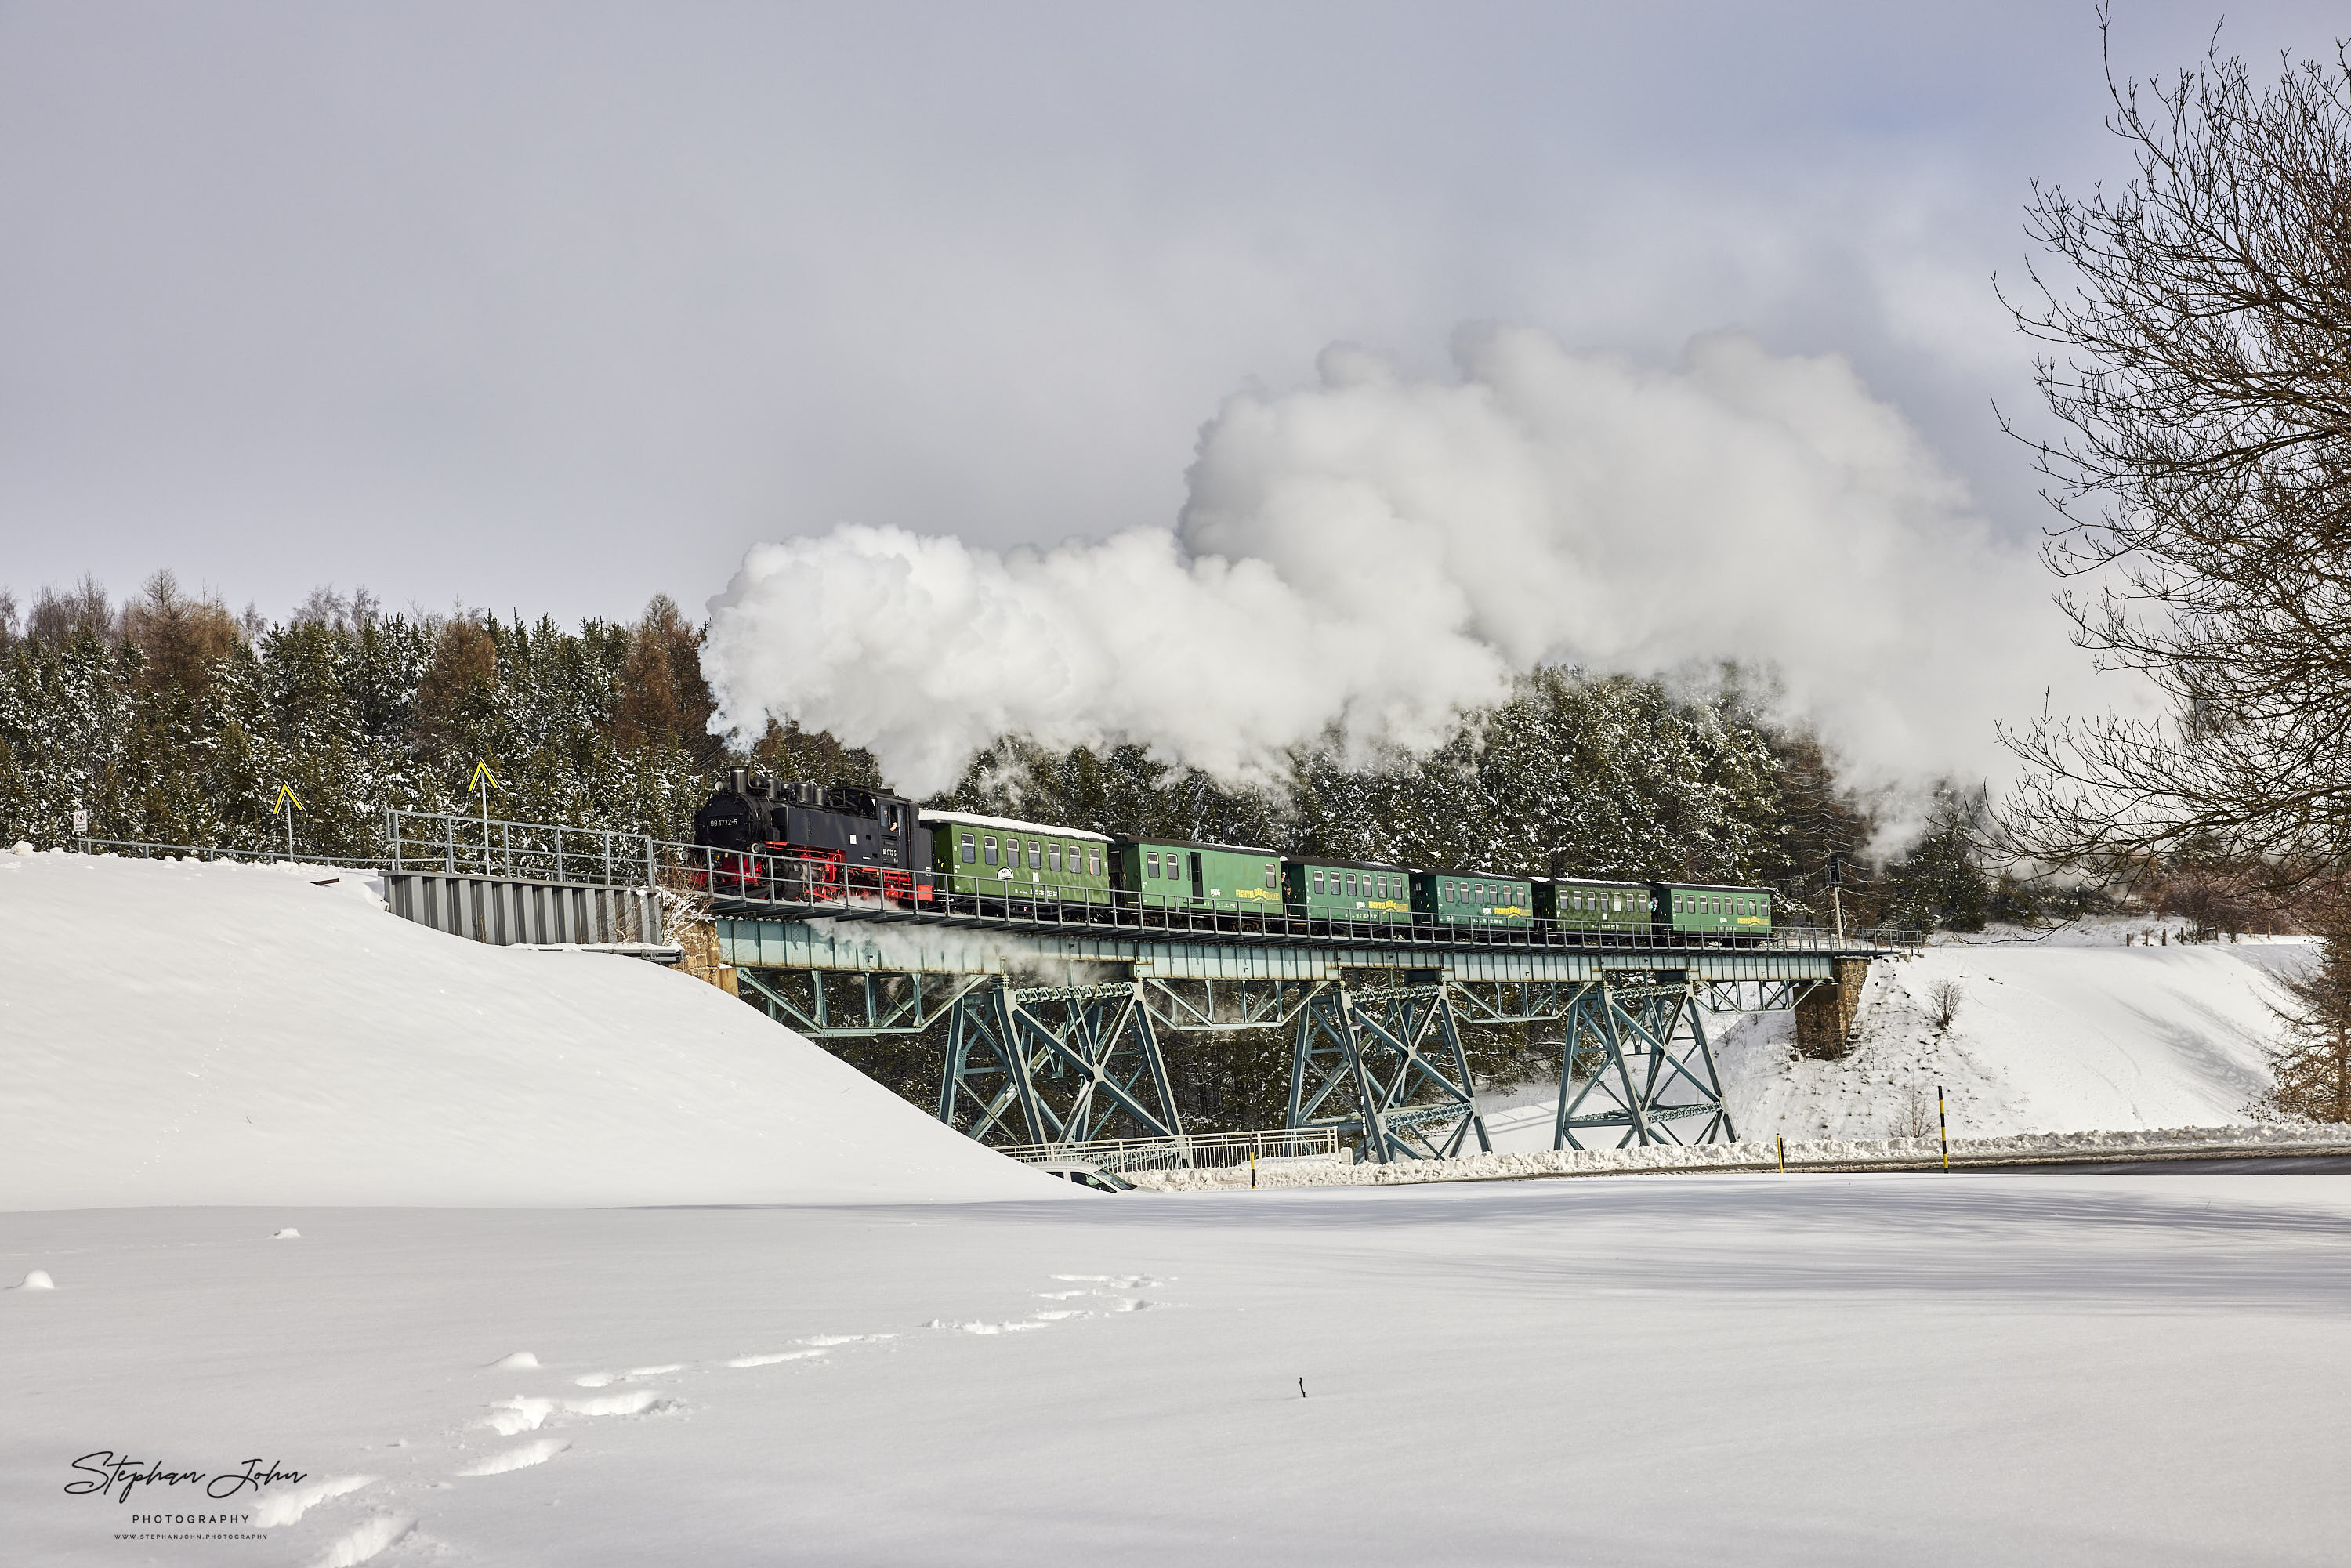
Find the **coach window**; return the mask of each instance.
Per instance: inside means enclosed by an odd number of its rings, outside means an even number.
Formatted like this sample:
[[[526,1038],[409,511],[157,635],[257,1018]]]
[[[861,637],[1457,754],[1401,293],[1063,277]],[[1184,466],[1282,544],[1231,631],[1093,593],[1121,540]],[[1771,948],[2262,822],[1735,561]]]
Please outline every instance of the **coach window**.
[[[1155,851],[1146,851],[1144,855],[1144,872],[1146,878],[1155,879],[1159,876],[1157,854]]]
[[[1058,873],[1061,871],[1061,846],[1057,842],[1049,842],[1047,849],[1047,867]]]
[[[1029,869],[1041,870],[1043,866],[1042,846],[1039,841],[1031,841],[1027,843],[1027,857]]]
[[[1100,851],[1089,848],[1088,854],[1089,875],[1100,875],[1102,870]]]
[[[964,863],[971,863],[976,861],[977,855],[975,836],[968,833],[960,835],[961,859]]]
[[[983,839],[984,856],[985,863],[992,866],[998,863],[998,841],[992,834]]]
[[[1279,889],[1279,875],[1277,864],[1269,863],[1264,870],[1264,884],[1267,889]]]

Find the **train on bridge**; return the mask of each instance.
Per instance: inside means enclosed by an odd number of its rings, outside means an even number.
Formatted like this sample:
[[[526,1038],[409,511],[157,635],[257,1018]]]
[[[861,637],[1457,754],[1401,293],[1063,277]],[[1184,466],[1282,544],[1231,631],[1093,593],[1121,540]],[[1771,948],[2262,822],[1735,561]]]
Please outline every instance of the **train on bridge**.
[[[1241,931],[1260,924],[1329,923],[1354,928],[1542,934],[1551,940],[1604,942],[1667,938],[1677,942],[1760,946],[1772,936],[1772,896],[1764,887],[1526,875],[1466,866],[1420,869],[1385,862],[1287,855],[1272,849],[1092,831],[954,811],[923,810],[907,799],[851,787],[782,781],[737,768],[695,813],[695,834],[711,886],[743,903],[830,904],[858,897],[914,914],[1016,914],[1050,908],[1056,922],[1151,923],[1155,918],[1208,919]]]

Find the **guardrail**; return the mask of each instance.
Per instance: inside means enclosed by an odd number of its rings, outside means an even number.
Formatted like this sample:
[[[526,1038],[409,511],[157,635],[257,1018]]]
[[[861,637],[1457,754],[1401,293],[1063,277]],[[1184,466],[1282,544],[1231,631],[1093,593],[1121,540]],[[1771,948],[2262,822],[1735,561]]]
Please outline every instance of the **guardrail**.
[[[614,831],[393,809],[385,821],[390,869],[586,886],[654,886],[688,896],[717,914],[759,918],[904,921],[1075,935],[1123,935],[1153,939],[1210,939],[1235,936],[1258,941],[1416,946],[1720,950],[1727,947],[1787,952],[1886,952],[1916,949],[1920,933],[1881,928],[1781,927],[1766,933],[1664,933],[1540,927],[1532,924],[1411,918],[1334,919],[1234,900],[1186,904],[1126,890],[1065,891],[1050,885],[997,882],[982,889],[969,874],[849,864],[825,853],[724,851]]]
[[[394,808],[386,810],[387,863],[393,871],[487,876],[509,880],[590,886],[651,886],[659,883],[663,860],[656,839],[614,830],[526,822],[452,813],[411,811]]]
[[[382,868],[391,864],[386,859],[298,851],[291,853],[281,848],[246,850],[212,846],[172,844],[148,841],[85,838],[75,841],[80,853],[109,854],[131,858],[169,858],[291,863],[355,868]]]
[[[1341,1157],[1337,1131],[1325,1128],[1183,1135],[1176,1138],[1148,1138],[998,1146],[997,1152],[1029,1165],[1072,1166],[1124,1174],[1144,1171],[1230,1168],[1258,1163],[1311,1161],[1335,1162]]]
[[[1125,890],[1063,891],[1046,884],[1003,883],[980,892],[965,874],[845,864],[820,855],[716,851],[697,845],[655,844],[669,886],[707,898],[713,913],[753,917],[910,921],[1081,935],[1131,935],[1150,938],[1213,938],[1233,936],[1264,941],[1362,945],[1690,950],[1751,948],[1785,952],[1906,952],[1920,946],[1921,933],[1878,928],[1781,927],[1767,933],[1666,933],[1536,926],[1532,922],[1437,921],[1426,915],[1353,920],[1305,915],[1290,905],[1243,905],[1238,901],[1176,903]]]

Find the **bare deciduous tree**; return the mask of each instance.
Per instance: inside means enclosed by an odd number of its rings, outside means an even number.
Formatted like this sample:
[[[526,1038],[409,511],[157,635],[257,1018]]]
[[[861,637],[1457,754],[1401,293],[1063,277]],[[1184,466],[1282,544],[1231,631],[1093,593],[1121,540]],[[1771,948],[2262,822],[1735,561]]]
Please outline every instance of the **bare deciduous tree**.
[[[1912,1088],[1895,1109],[1893,1136],[1916,1138],[1934,1136],[1938,1130],[1939,1119],[1938,1099],[1933,1092],[1924,1088]]]
[[[2326,925],[2319,965],[2313,972],[2283,982],[2291,1000],[2274,1009],[2286,1027],[2284,1037],[2269,1053],[2274,1085],[2253,1107],[2255,1113],[2324,1123],[2351,1123],[2351,925],[2339,915]]]
[[[1963,987],[1958,979],[1947,977],[1933,983],[1928,993],[1928,1011],[1929,1020],[1938,1034],[1947,1030],[1951,1027],[1964,998]]]
[[[2220,861],[2267,864],[2293,879],[2351,867],[2351,755],[2340,733],[2351,703],[2351,58],[2340,44],[2332,61],[2287,57],[2276,82],[2259,85],[2242,61],[2216,53],[2167,83],[2109,82],[2112,131],[2130,147],[2137,173],[2120,191],[2035,184],[2027,231],[2062,267],[2034,273],[2022,296],[2002,295],[2021,329],[2048,348],[2035,363],[2041,392],[2068,434],[2032,444],[2063,521],[2046,552],[2077,637],[2107,668],[2139,672],[2167,701],[2163,719],[2049,717],[2007,738],[2031,768],[2005,819],[2017,848],[2056,864],[2110,863],[2198,842]]]

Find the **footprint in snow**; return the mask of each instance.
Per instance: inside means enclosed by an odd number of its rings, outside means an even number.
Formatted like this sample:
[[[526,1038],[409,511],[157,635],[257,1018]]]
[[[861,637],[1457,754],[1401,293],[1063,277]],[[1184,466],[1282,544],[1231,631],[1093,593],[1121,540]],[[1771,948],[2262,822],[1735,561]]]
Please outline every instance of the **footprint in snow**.
[[[726,1367],[738,1369],[757,1367],[820,1357],[827,1353],[821,1349],[805,1349],[797,1351],[742,1356],[723,1363]]]
[[[279,1528],[295,1523],[312,1508],[374,1483],[379,1478],[368,1475],[352,1475],[329,1479],[264,1495],[252,1508],[251,1523],[259,1528]]]
[[[570,1446],[565,1439],[543,1438],[488,1456],[456,1472],[457,1476],[470,1478],[493,1476],[542,1464],[566,1450]]]
[[[358,1568],[408,1536],[416,1525],[413,1518],[402,1515],[379,1514],[371,1518],[335,1541],[319,1561],[315,1568]]]
[[[554,1414],[582,1416],[634,1416],[672,1407],[674,1402],[664,1399],[655,1389],[639,1389],[615,1395],[581,1399],[551,1399],[519,1396],[499,1402],[483,1423],[505,1437],[538,1429]]]

